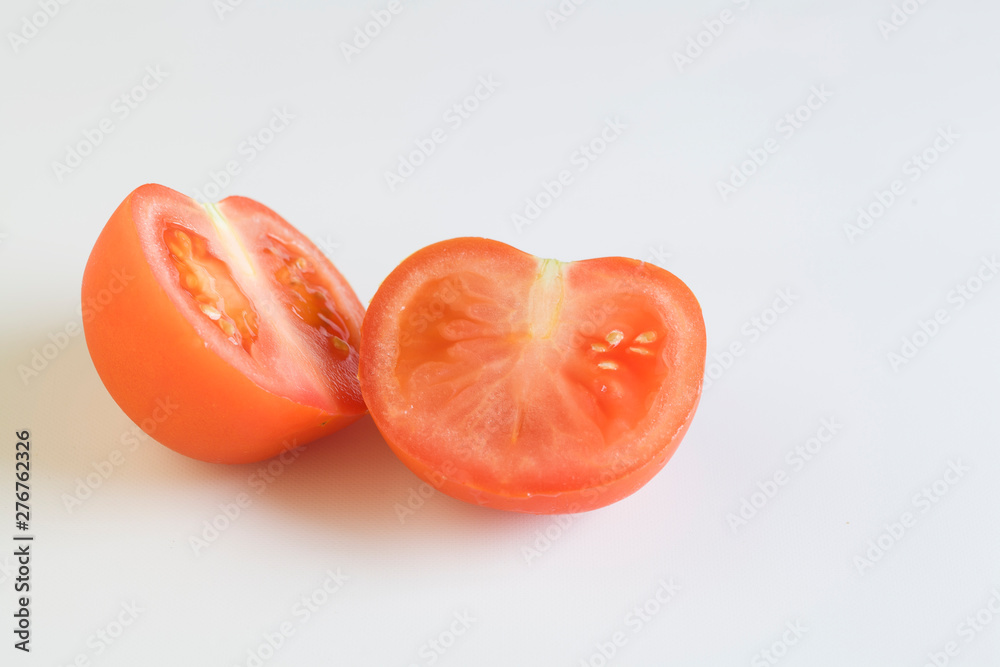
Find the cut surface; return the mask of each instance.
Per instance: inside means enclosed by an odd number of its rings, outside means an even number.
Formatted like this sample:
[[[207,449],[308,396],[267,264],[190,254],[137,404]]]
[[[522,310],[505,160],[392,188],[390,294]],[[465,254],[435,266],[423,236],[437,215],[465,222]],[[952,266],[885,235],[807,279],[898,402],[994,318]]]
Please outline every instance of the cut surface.
[[[675,437],[687,425],[698,399],[704,356],[704,331],[697,303],[680,281],[663,270],[632,260],[613,258],[566,263],[538,259],[498,242],[480,239],[458,239],[428,247],[405,261],[382,285],[366,318],[360,377],[371,413],[392,446],[419,471],[447,478],[446,490],[463,487],[475,494],[497,495],[507,498],[553,497],[606,487],[610,478],[627,479],[676,444]]]
[[[234,196],[215,204],[198,205],[179,194],[181,207],[164,207],[161,200],[134,199],[133,212],[148,261],[163,288],[212,349],[266,390],[330,412],[353,407],[364,411],[359,389],[352,378],[356,375],[362,313],[358,306],[339,296],[346,284],[329,262],[306,238],[268,209],[250,200]]]

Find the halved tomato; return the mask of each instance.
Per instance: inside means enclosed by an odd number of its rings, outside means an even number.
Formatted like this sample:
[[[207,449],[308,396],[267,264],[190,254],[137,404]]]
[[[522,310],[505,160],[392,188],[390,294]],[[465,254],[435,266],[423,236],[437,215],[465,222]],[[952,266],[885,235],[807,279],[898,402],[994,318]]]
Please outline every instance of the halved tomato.
[[[706,354],[705,326],[697,299],[681,280],[659,267],[619,256],[565,263],[535,257],[500,242],[478,238],[461,238],[430,245],[407,258],[386,278],[371,301],[363,325],[359,378],[371,416],[393,450],[416,474],[440,490],[459,499],[501,509],[535,513],[578,512],[605,506],[635,492],[663,467],[686,432],[699,401]]]
[[[160,442],[185,455],[207,461],[233,463],[259,461],[343,427],[366,412],[356,375],[363,307],[343,277],[313,243],[267,207],[244,197],[230,197],[214,204],[202,204],[166,187],[150,184],[135,189],[116,210],[98,238],[85,269],[82,291],[85,335],[93,363],[110,394],[127,415]]]

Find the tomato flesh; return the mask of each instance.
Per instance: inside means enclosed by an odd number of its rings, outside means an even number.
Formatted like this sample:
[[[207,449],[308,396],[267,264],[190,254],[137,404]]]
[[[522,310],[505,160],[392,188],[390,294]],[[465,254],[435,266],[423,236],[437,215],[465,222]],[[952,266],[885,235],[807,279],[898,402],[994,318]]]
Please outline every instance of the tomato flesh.
[[[83,283],[83,302],[92,302],[116,270],[130,277],[130,283],[84,322],[87,343],[99,375],[114,399],[136,423],[155,426],[155,439],[191,457],[218,462],[258,461],[338,429],[366,412],[356,377],[363,308],[344,278],[309,240],[271,210],[250,199],[235,197],[204,205],[162,186],[146,185],[133,192],[109,220],[90,255]],[[166,419],[150,419],[155,406],[167,396],[180,407]]]
[[[490,506],[529,512],[581,511],[609,504],[636,490],[661,468],[687,429],[699,399],[705,356],[704,325],[696,299],[679,279],[657,267],[620,257],[566,263],[535,258],[502,243],[480,239],[455,239],[430,246],[405,260],[381,286],[366,314],[360,364],[361,385],[373,418],[391,446],[416,473],[452,496]]]

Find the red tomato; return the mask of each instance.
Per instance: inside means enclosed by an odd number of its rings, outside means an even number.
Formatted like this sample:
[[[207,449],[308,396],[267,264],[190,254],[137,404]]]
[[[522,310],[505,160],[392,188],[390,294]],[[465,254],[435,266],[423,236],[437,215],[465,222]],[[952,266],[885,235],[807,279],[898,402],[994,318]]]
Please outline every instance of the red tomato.
[[[613,257],[566,263],[533,257],[501,242],[477,238],[463,238],[432,244],[409,257],[385,279],[369,306],[363,325],[359,378],[370,413],[390,446],[412,471],[439,490],[462,500],[502,509],[534,513],[582,512],[607,505],[636,492],[660,470],[675,450],[691,422],[700,396],[706,352],[705,327],[697,299],[681,280],[661,268],[632,259]]]
[[[159,441],[184,455],[207,461],[233,463],[259,461],[343,427],[366,412],[356,376],[363,306],[334,265],[303,235],[267,207],[244,197],[229,197],[216,204],[201,204],[167,187],[146,184],[133,191],[117,209],[98,238],[85,269],[82,292],[86,341],[95,366],[110,394],[127,415]]]

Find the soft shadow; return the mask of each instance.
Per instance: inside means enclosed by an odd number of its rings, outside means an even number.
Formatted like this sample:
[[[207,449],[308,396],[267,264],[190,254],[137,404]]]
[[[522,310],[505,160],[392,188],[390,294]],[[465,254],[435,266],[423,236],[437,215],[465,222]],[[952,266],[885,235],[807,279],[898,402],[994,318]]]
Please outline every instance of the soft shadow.
[[[26,387],[17,387],[16,366],[30,357],[31,349],[46,341],[47,331],[6,342],[0,356],[10,375],[1,394],[20,424],[26,424],[47,447],[39,449],[38,467],[51,477],[58,493],[72,493],[78,481],[94,471],[115,449],[123,451],[125,461],[85,504],[110,502],[117,512],[129,513],[128,504],[120,505],[122,498],[137,493],[161,499],[205,497],[206,487],[227,501],[240,492],[251,494],[255,507],[282,513],[291,522],[325,533],[339,534],[374,547],[397,540],[410,544],[428,539],[489,539],[518,527],[533,530],[551,523],[553,517],[536,517],[475,506],[435,492],[421,498],[422,481],[395,456],[368,415],[344,429],[298,448],[296,460],[284,465],[278,459],[243,465],[212,464],[189,459],[147,438],[129,450],[122,438],[137,429],[107,393],[93,365],[81,333]],[[256,472],[267,484],[260,493],[248,482]]]
[[[530,522],[533,517],[481,507],[457,500],[436,491],[429,495],[427,486],[396,457],[383,438],[370,417],[366,415],[356,423],[306,446],[300,458],[289,466],[286,472],[264,494],[266,501],[322,526],[330,526],[364,535],[381,535],[420,530],[431,527],[439,538],[452,532],[466,536],[483,532],[487,534]],[[420,496],[421,486],[427,497]]]

